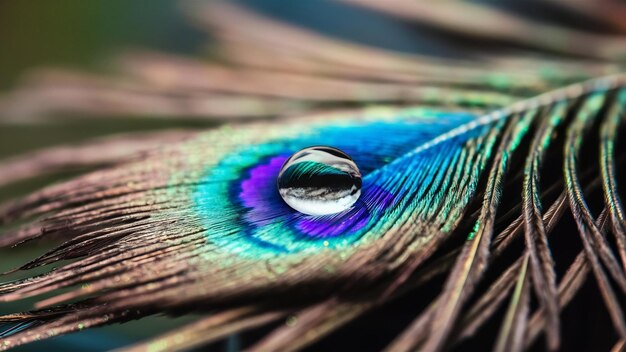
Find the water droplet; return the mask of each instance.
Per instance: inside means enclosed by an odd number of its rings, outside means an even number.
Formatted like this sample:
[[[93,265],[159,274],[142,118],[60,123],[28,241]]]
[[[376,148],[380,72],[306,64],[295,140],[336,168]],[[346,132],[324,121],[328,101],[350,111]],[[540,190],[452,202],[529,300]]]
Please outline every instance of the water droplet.
[[[338,213],[348,209],[357,201],[361,193],[362,180],[360,171],[352,159],[345,153],[338,149],[325,146],[315,146],[300,150],[287,159],[282,167],[278,177],[278,187],[280,195],[289,206],[302,213],[317,216]]]

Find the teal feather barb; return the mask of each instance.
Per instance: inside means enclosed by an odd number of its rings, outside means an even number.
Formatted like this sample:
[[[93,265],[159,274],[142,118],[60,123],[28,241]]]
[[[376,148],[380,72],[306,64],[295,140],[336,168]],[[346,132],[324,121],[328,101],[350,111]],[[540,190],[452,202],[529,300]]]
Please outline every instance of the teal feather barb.
[[[19,180],[69,170],[97,169],[0,205],[0,247],[56,243],[56,247],[0,276],[0,302],[35,300],[35,310],[0,315],[0,350],[85,329],[156,315],[198,314],[198,321],[128,348],[137,351],[183,350],[207,345],[238,333],[246,350],[269,351],[316,349],[356,349],[376,338],[369,349],[442,351],[458,348],[505,351],[566,349],[599,329],[583,329],[565,308],[581,306],[575,300],[594,301],[593,318],[603,315],[617,351],[626,342],[626,324],[622,309],[626,292],[626,224],[619,181],[624,178],[624,157],[620,154],[626,107],[626,77],[623,73],[624,39],[607,33],[624,33],[623,9],[555,1],[585,19],[611,18],[602,31],[547,25],[479,3],[345,0],[441,31],[440,47],[457,53],[457,45],[479,39],[481,47],[450,58],[398,52],[348,41],[261,16],[229,2],[184,2],[187,15],[211,36],[215,56],[203,60],[146,51],[119,55],[110,76],[54,70],[40,72],[0,98],[0,123],[17,119],[30,122],[71,114],[112,117],[210,119],[210,130],[130,134],[42,150],[0,162],[0,187],[7,187]],[[296,212],[282,201],[275,184],[282,164],[294,152],[318,144],[338,148],[352,157],[362,173],[362,195],[350,209],[334,215],[310,216]],[[359,338],[335,347],[337,334],[357,328]],[[384,312],[384,327],[377,319],[373,334],[359,324]],[[594,338],[600,350],[609,339]]]

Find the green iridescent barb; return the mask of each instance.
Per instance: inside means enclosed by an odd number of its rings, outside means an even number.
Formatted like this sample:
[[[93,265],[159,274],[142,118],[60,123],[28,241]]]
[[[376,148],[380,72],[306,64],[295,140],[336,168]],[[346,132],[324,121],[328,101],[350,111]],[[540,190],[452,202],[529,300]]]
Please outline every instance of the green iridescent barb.
[[[433,5],[432,17],[422,18],[421,6],[402,0],[381,4],[363,0],[348,1],[429,24],[438,23],[445,32],[501,42],[509,40],[531,52],[514,59],[489,50],[472,61],[401,54],[337,40],[259,16],[229,3],[189,4],[189,12],[200,26],[209,24],[222,54],[219,60],[201,62],[152,52],[121,57],[120,70],[132,78],[129,84],[87,76],[50,75],[35,81],[26,97],[1,105],[6,116],[53,118],[58,110],[97,114],[103,102],[119,116],[168,114],[201,118],[274,117],[270,120],[231,122],[206,131],[174,131],[107,138],[67,148],[48,149],[0,162],[0,187],[28,177],[79,167],[102,168],[0,205],[1,247],[10,247],[41,239],[60,239],[64,242],[4,275],[20,273],[20,279],[0,281],[0,302],[38,298],[35,310],[0,316],[0,350],[8,349],[42,339],[155,314],[200,314],[199,321],[129,348],[138,351],[183,350],[203,346],[241,332],[245,349],[261,351],[299,350],[311,345],[323,349],[327,340],[378,312],[401,318],[389,331],[375,327],[388,351],[440,351],[475,344],[500,351],[568,348],[572,327],[563,312],[589,280],[602,303],[620,346],[626,339],[626,326],[621,305],[626,293],[626,223],[618,184],[624,165],[619,146],[626,114],[626,77],[620,71],[618,39],[599,39],[586,60],[554,58],[543,51],[580,56],[587,52],[540,37],[554,27],[541,27],[532,35],[487,31],[505,15],[498,11],[468,4]],[[314,217],[295,211],[280,198],[276,180],[283,164],[292,154],[309,146],[332,146],[350,155],[362,174],[361,197],[347,211]],[[459,34],[448,6],[469,11],[485,10],[485,22],[463,21],[461,25],[470,32]],[[302,163],[287,176],[305,180],[307,174],[337,172],[321,164]],[[120,105],[110,101],[137,94],[167,111],[157,111],[137,98]],[[582,32],[558,28],[561,38],[590,40]],[[63,93],[54,104],[46,103],[41,92],[59,88]],[[532,28],[535,23],[515,18],[517,28]],[[269,326],[261,337],[245,331]],[[389,313],[400,303],[405,314]],[[354,107],[377,102],[386,106]],[[498,328],[492,331],[484,325],[495,322]]]

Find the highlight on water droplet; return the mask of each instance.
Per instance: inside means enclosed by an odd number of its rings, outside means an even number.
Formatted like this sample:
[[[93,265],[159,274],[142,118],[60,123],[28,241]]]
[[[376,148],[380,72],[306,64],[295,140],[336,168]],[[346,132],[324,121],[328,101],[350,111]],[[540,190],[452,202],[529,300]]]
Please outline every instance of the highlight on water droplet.
[[[352,158],[342,151],[336,148],[325,146],[314,146],[300,150],[286,160],[280,171],[277,182],[279,192],[284,201],[292,208],[304,214],[319,216],[333,214],[347,210],[357,201],[361,194],[362,180],[361,173]]]

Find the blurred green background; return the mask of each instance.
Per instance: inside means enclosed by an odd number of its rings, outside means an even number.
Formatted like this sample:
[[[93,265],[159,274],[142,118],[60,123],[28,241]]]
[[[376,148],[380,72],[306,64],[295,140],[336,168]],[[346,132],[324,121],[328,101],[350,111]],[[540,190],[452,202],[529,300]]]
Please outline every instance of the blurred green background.
[[[52,2],[14,1],[2,0],[0,6],[0,88],[9,88],[26,68],[46,65],[99,68],[106,64],[108,57],[123,48],[133,46],[146,47],[170,51],[193,53],[205,42],[206,36],[187,24],[175,1],[160,0],[142,1],[104,0],[79,1],[75,0],[60,0]]]
[[[140,1],[129,2],[121,0],[94,0],[90,1],[62,0],[52,2],[12,1],[1,0],[0,5],[0,84],[0,94],[14,87],[30,70],[45,67],[76,68],[93,71],[108,71],[112,57],[126,49],[138,47],[193,55],[200,54],[207,42],[207,35],[188,24],[177,2],[164,0]],[[116,119],[114,124],[105,117],[85,119],[77,117],[69,117],[35,124],[9,123],[0,124],[0,159],[22,152],[60,143],[69,143],[117,132],[167,128],[175,126],[195,127],[203,122],[158,120]],[[0,199],[15,197],[35,185],[30,180],[23,185],[19,184],[7,189],[0,189]]]

